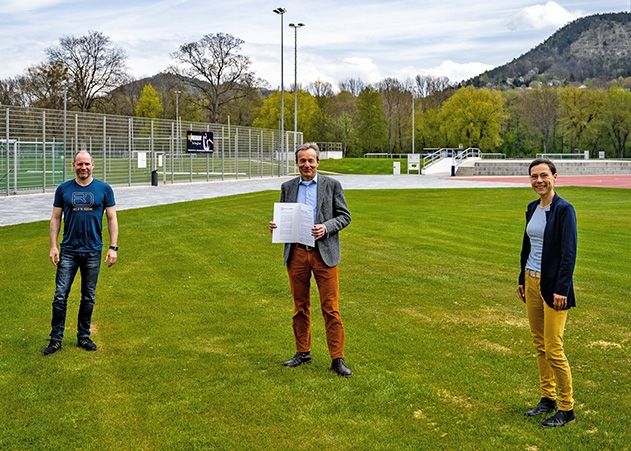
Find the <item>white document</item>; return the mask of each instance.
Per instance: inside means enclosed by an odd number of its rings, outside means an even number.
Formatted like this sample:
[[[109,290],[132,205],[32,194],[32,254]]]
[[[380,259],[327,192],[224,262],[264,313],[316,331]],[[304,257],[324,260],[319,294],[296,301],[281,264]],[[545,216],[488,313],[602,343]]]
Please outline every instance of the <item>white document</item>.
[[[313,215],[313,207],[302,203],[274,203],[274,207],[273,222],[276,224],[277,228],[273,230],[272,237],[272,243],[298,243],[310,246],[315,246],[315,242],[314,238],[311,234],[311,230],[314,224]]]
[[[137,154],[138,158],[137,162],[137,166],[139,169],[142,168],[146,168],[147,166],[147,153],[145,152],[140,152],[140,150]]]

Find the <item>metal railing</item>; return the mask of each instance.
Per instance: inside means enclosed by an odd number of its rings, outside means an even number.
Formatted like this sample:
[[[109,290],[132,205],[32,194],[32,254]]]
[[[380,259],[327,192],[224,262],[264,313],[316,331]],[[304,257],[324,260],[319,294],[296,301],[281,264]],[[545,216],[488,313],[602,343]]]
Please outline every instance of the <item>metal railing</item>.
[[[536,158],[544,158],[553,160],[562,159],[589,159],[589,153],[581,152],[579,153],[544,153],[536,154]]]
[[[456,167],[463,161],[468,158],[475,157],[479,157],[481,153],[480,148],[471,148],[471,147],[464,150],[457,151],[453,158],[453,163]]]
[[[438,161],[444,158],[453,156],[455,154],[456,150],[452,148],[441,148],[423,157],[423,167],[426,168]]]
[[[161,183],[177,183],[288,175],[294,169],[293,132],[285,131],[285,149],[280,148],[280,132],[276,130],[208,123],[132,117],[8,106],[0,106],[0,114],[4,116],[0,122],[0,193],[6,195],[35,191],[44,192],[52,190],[64,180],[73,177],[71,161],[75,152],[85,149],[91,153],[95,162],[93,176],[114,185],[147,185],[151,183],[152,172],[156,172]],[[186,130],[213,132],[214,152],[201,154],[187,152]],[[297,133],[294,140],[300,145],[303,140],[302,133]]]
[[[377,153],[374,152],[370,153],[365,153],[362,158],[381,158],[400,159],[404,159],[408,157],[409,153]],[[425,155],[426,153],[425,152],[420,154],[421,155]]]

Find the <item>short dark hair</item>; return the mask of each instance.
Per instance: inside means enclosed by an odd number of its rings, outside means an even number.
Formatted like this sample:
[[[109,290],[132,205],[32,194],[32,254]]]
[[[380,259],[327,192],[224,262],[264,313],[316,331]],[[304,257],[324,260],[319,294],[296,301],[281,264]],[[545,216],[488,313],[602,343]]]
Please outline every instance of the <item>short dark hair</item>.
[[[528,171],[529,176],[531,172],[531,169],[535,166],[542,164],[546,164],[549,168],[551,172],[553,175],[557,173],[557,171],[556,167],[552,161],[548,159],[542,158],[537,158],[530,163],[528,170]]]
[[[319,160],[319,148],[316,142],[308,142],[298,146],[298,147],[295,152],[295,157],[296,163],[298,160],[298,153],[301,151],[311,149],[315,151],[316,153],[316,158],[318,162]]]

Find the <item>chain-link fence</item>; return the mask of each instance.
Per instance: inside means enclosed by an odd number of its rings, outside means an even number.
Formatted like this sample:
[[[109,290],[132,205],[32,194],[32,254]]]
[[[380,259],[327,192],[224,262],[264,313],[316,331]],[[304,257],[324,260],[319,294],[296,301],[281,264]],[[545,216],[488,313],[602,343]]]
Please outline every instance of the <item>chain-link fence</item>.
[[[6,195],[28,192],[44,192],[53,190],[63,180],[74,177],[71,158],[79,150],[89,150],[95,162],[93,176],[114,185],[146,185],[152,183],[175,183],[261,177],[283,176],[294,170],[293,149],[302,142],[302,133],[285,132],[284,152],[281,148],[280,132],[275,130],[217,124],[131,117],[7,106],[0,106],[3,118],[0,122],[0,193]],[[213,153],[187,153],[187,131],[212,132],[214,144]]]

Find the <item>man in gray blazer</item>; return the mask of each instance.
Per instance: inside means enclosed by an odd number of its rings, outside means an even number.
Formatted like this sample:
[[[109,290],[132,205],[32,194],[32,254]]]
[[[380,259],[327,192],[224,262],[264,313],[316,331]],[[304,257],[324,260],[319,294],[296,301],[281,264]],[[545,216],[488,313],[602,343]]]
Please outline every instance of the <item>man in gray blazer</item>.
[[[305,143],[296,150],[295,156],[300,176],[282,184],[280,201],[303,203],[314,207],[314,224],[311,233],[315,240],[315,248],[297,243],[285,244],[284,253],[284,260],[287,270],[294,303],[293,328],[297,353],[282,364],[292,368],[311,361],[311,347],[310,282],[312,272],[315,278],[319,293],[321,308],[324,319],[329,353],[332,360],[331,368],[339,375],[349,377],[353,374],[344,361],[344,329],[339,308],[339,278],[337,266],[340,260],[339,232],[350,223],[351,218],[341,185],[337,180],[316,173],[319,163],[319,149],[316,143]],[[270,232],[277,227],[272,220],[269,224]]]

